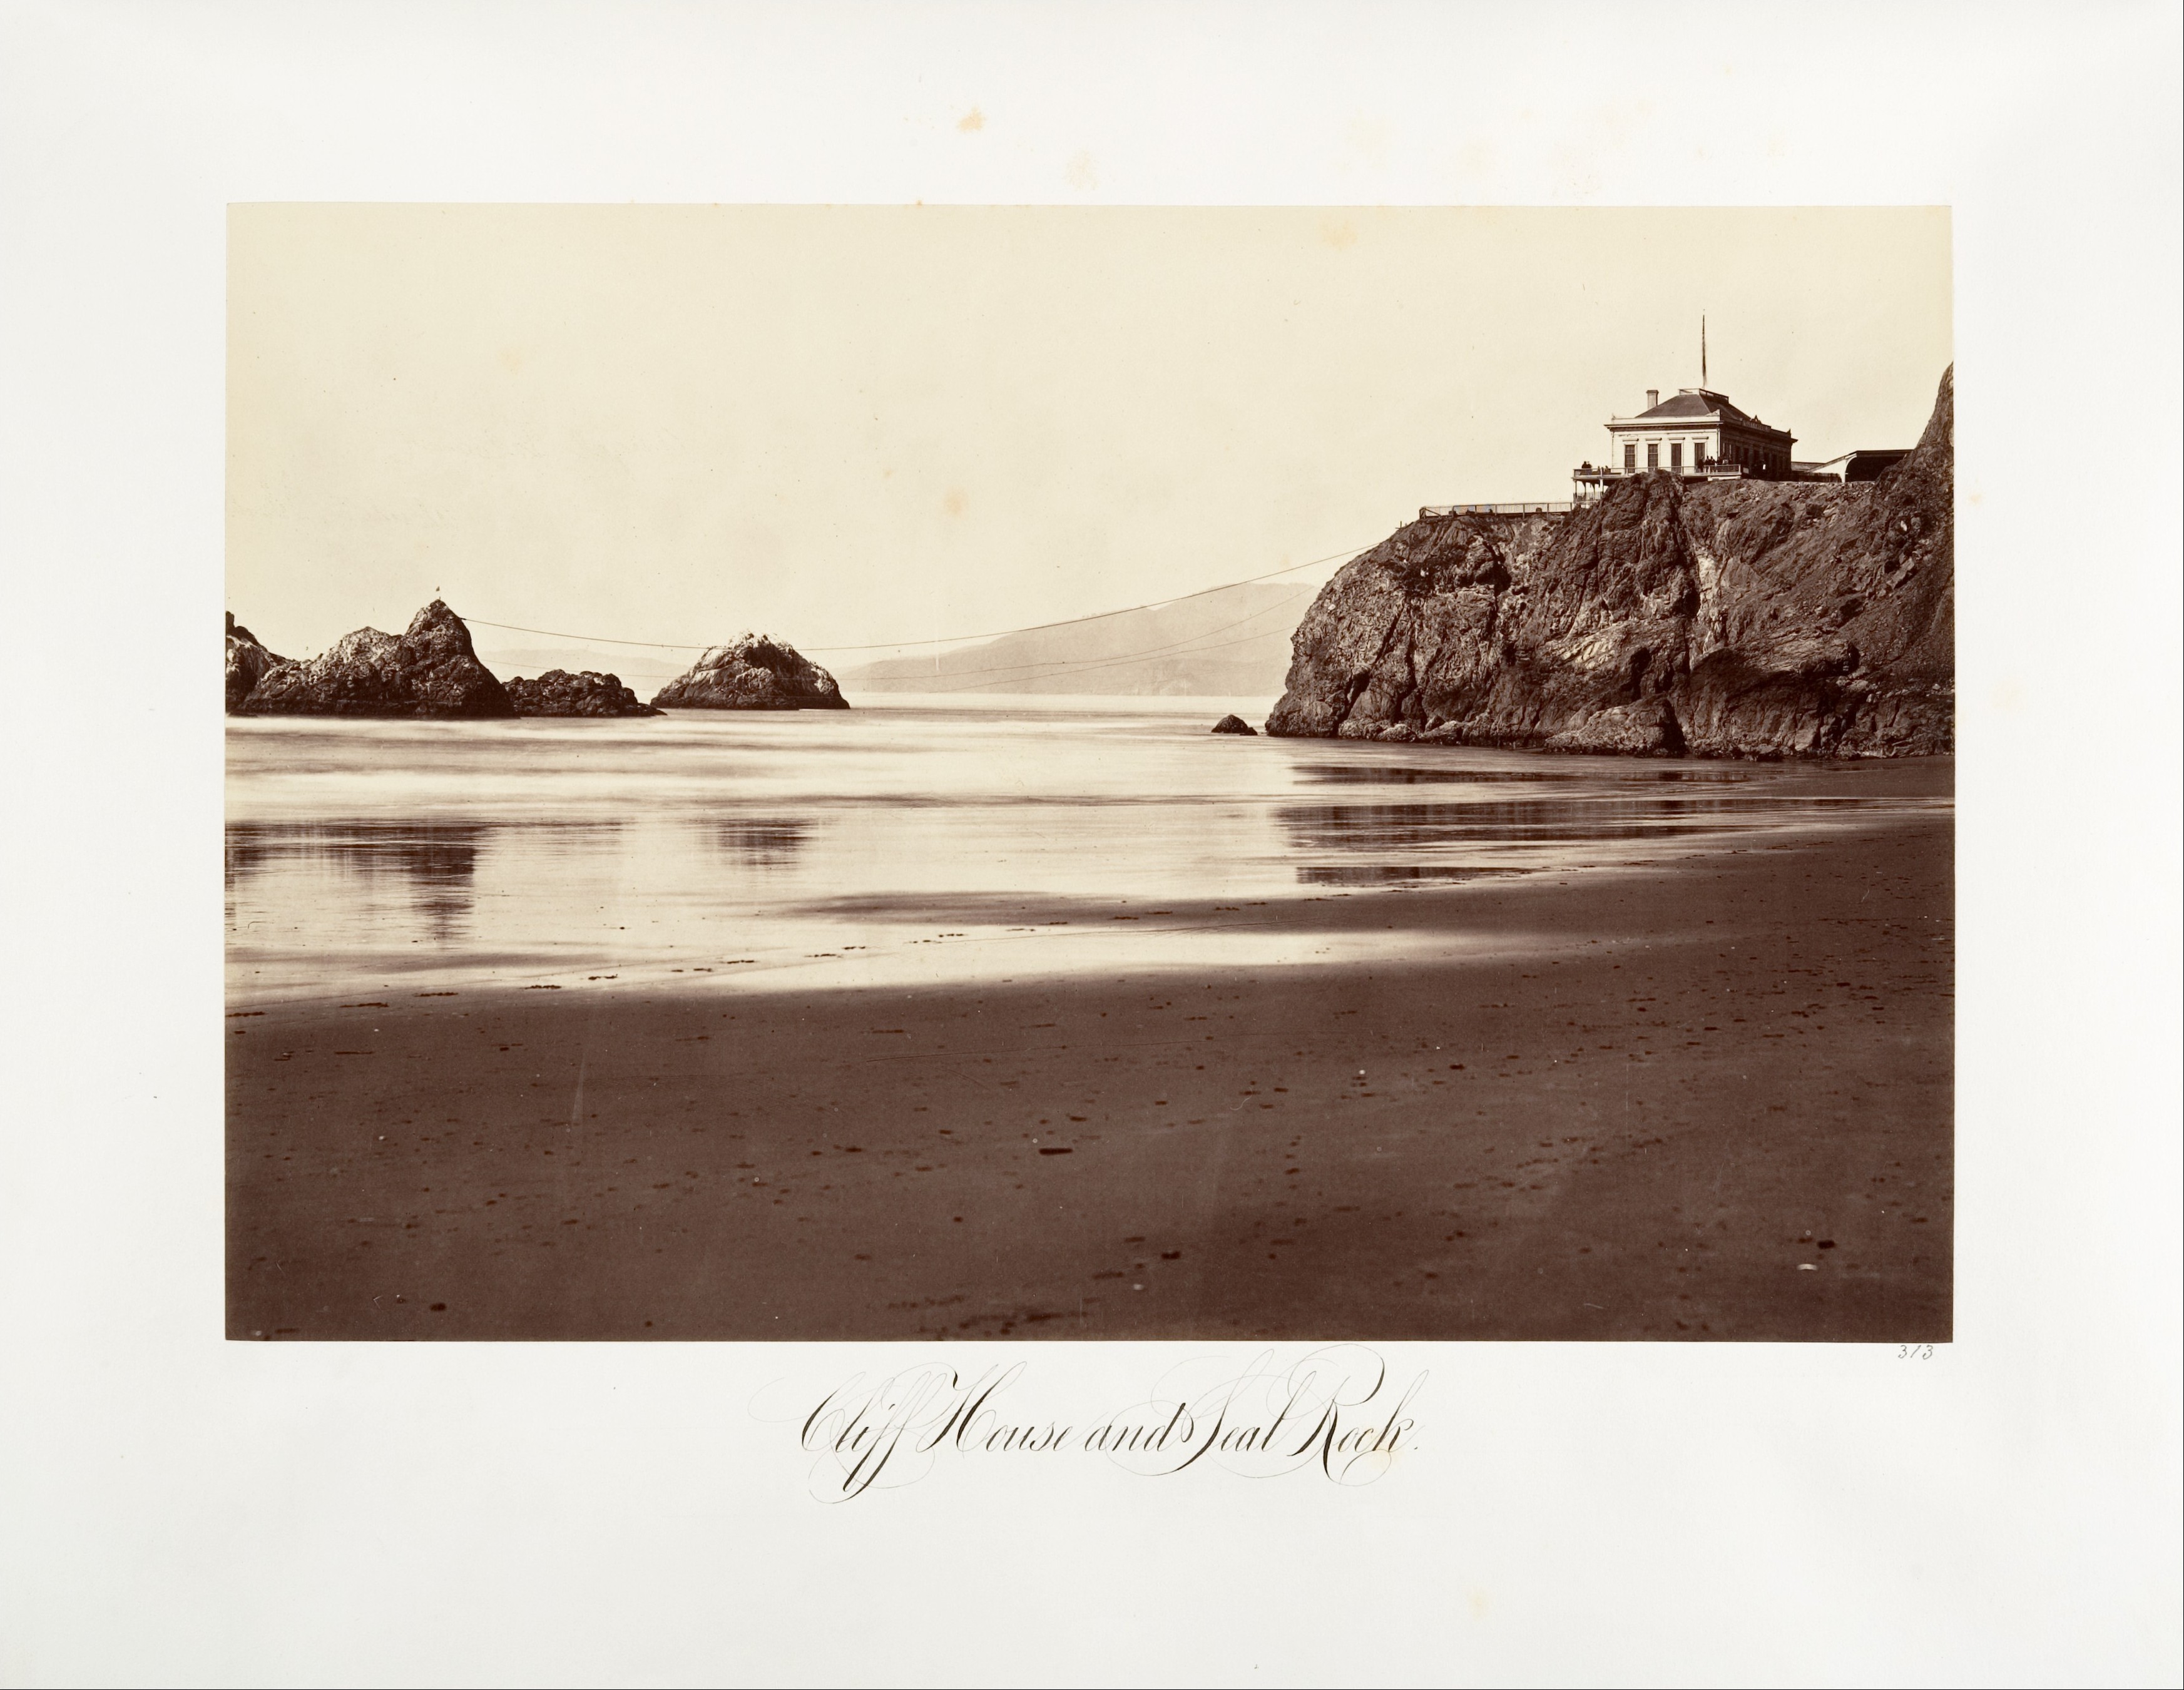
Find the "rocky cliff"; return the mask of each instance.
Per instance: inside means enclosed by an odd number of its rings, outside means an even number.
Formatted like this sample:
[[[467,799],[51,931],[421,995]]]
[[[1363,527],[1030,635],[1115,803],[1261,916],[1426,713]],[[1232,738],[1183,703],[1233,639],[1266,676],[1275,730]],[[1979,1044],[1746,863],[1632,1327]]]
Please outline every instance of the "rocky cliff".
[[[226,614],[226,710],[235,714],[264,675],[272,669],[290,661],[270,652],[248,629],[237,623],[231,613]]]
[[[1591,509],[1565,516],[1465,516],[1417,521],[1344,566],[1295,630],[1285,693],[1266,725],[1273,734],[1532,746],[1559,750],[1747,757],[1913,755],[1948,752],[1953,745],[1953,372],[1944,372],[1933,414],[1915,451],[1872,483],[1723,482],[1687,488],[1667,473],[1632,477]]]
[[[614,674],[588,670],[574,674],[554,668],[532,680],[517,676],[504,684],[516,715],[524,716],[593,717],[649,716],[661,713],[642,701]]]
[[[671,708],[765,710],[848,708],[833,676],[786,645],[763,636],[746,633],[729,644],[708,649],[694,667],[655,695],[653,705]]]
[[[263,674],[238,708],[239,714],[451,718],[508,717],[516,714],[506,690],[475,656],[467,627],[443,603],[437,600],[419,612],[403,635],[394,637],[369,627],[353,631],[318,658],[280,663]]]

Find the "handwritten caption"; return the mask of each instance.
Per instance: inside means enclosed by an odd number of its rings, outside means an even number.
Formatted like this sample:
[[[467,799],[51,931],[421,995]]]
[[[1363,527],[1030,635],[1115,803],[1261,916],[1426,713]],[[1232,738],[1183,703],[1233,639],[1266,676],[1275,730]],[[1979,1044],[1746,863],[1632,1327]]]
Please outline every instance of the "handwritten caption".
[[[1270,1350],[1239,1372],[1231,1363],[1201,1360],[1172,1369],[1145,1398],[1113,1413],[1061,1416],[1029,1409],[1022,1387],[1029,1364],[1021,1361],[969,1374],[944,1362],[918,1365],[881,1376],[856,1374],[827,1393],[801,1422],[801,1448],[813,1457],[811,1491],[821,1501],[841,1502],[921,1481],[944,1460],[983,1458],[1037,1459],[1105,1457],[1143,1476],[1170,1476],[1197,1469],[1217,1469],[1255,1478],[1308,1470],[1339,1485],[1357,1486],[1379,1480],[1417,1444],[1414,1405],[1429,1376],[1423,1371],[1399,1384],[1378,1354],[1359,1345],[1323,1348],[1284,1365]]]

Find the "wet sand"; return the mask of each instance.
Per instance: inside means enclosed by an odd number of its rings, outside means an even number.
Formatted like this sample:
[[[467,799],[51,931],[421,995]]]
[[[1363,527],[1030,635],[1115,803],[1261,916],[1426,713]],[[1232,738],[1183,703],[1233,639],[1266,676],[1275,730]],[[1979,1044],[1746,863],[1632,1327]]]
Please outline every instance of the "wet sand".
[[[387,992],[349,1007],[264,1004],[228,1020],[228,1333],[236,1338],[1327,1338],[1945,1340],[1951,1335],[1953,934],[1950,818],[1896,818],[1782,843],[1684,852],[1656,867],[1334,895],[1301,905],[1173,910],[1184,924],[1286,920],[1340,931],[1401,926],[1447,934],[1446,957],[1385,965],[1108,976],[944,989],[756,993],[745,989]]]

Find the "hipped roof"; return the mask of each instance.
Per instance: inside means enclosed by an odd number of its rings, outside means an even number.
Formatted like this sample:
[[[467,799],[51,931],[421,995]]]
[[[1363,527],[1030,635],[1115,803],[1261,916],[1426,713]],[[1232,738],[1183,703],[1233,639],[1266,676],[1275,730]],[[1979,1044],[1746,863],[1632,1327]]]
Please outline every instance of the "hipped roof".
[[[1671,421],[1685,419],[1713,418],[1717,414],[1724,422],[1738,423],[1771,432],[1782,433],[1738,409],[1723,394],[1702,389],[1685,389],[1629,420]]]

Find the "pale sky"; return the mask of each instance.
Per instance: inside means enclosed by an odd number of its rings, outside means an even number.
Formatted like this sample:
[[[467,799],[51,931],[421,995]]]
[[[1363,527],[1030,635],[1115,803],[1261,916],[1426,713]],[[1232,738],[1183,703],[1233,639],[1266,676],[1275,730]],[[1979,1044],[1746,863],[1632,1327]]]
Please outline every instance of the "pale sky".
[[[846,646],[1003,629],[1156,599],[1372,545],[1428,503],[1568,498],[1570,466],[1606,453],[1605,419],[1699,380],[1699,316],[1708,320],[1709,386],[1797,439],[1798,458],[1914,443],[1952,351],[1949,218],[1946,209],[1547,210],[245,205],[230,213],[228,608],[278,651],[304,655],[364,624],[396,631],[436,595],[467,616],[596,637],[707,644],[754,628],[848,666]]]

